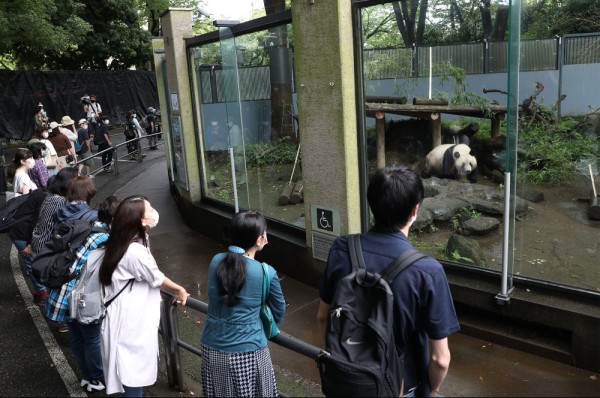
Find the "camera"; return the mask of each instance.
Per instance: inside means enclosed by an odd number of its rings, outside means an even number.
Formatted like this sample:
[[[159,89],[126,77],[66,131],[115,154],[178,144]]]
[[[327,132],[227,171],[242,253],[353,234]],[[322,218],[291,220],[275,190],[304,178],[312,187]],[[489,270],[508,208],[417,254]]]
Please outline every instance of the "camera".
[[[90,96],[86,94],[87,95],[82,96],[80,100],[82,104],[90,105],[91,103]]]

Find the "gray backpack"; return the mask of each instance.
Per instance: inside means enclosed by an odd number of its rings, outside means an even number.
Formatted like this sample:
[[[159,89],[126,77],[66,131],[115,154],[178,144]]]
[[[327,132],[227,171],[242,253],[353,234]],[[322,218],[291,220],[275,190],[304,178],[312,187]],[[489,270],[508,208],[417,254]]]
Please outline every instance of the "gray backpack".
[[[97,248],[89,253],[86,264],[81,268],[79,277],[73,288],[69,297],[69,304],[70,318],[75,321],[81,324],[93,324],[100,323],[105,316],[107,307],[119,296],[124,289],[132,283],[135,279],[130,279],[117,295],[112,298],[108,302],[104,302],[104,294],[103,287],[99,279],[99,271],[105,252],[105,248]]]

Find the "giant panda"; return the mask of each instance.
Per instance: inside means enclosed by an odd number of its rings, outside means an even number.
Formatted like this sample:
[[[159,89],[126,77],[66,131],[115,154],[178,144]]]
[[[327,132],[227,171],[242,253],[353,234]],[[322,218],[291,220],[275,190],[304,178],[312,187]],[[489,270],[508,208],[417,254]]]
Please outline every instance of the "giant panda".
[[[471,149],[468,145],[462,144],[444,144],[436,147],[426,156],[426,162],[424,172],[425,177],[435,176],[439,178],[445,178],[458,179],[460,175],[465,175],[470,182],[477,182],[477,161],[475,157],[470,154]]]

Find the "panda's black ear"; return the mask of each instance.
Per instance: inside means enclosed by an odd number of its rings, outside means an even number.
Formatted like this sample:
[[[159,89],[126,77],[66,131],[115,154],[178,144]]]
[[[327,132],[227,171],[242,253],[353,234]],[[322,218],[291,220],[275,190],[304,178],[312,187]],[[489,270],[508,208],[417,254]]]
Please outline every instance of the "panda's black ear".
[[[454,158],[458,158],[457,159],[461,156],[460,152],[457,151],[453,153]]]

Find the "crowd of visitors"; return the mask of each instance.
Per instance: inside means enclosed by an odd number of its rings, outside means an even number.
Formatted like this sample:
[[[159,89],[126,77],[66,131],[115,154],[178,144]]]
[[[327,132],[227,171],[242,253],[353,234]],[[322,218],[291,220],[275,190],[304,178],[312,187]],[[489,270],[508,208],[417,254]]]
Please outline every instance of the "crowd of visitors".
[[[25,271],[33,286],[33,300],[56,325],[59,332],[68,332],[70,347],[79,367],[81,388],[90,393],[99,391],[131,397],[143,397],[143,388],[156,383],[159,352],[157,332],[160,320],[161,289],[169,291],[175,304],[185,305],[189,295],[185,288],[168,278],[159,268],[150,248],[148,232],[159,223],[159,214],[146,197],[138,195],[122,199],[112,196],[105,198],[96,209],[91,205],[96,193],[95,180],[90,176],[91,162],[74,166],[78,158],[92,151],[92,141],[101,151],[113,146],[108,131],[109,121],[93,98],[75,131],[75,121],[66,114],[59,123],[49,121],[41,106],[36,114],[36,134],[25,148],[18,149],[7,170],[7,178],[14,190],[7,193],[7,201],[27,194],[25,201],[20,205],[8,235],[23,260]],[[278,396],[279,392],[268,345],[269,337],[262,315],[265,305],[269,308],[273,323],[281,322],[287,309],[278,274],[273,267],[256,259],[257,254],[268,244],[267,223],[261,212],[249,210],[236,213],[231,219],[229,248],[211,259],[207,276],[208,310],[200,340],[202,359],[200,371],[204,397]],[[460,330],[442,265],[433,258],[424,257],[395,278],[389,286],[394,293],[394,337],[397,349],[403,352],[406,372],[401,382],[404,396],[429,396],[437,393],[446,376],[450,361],[448,336]],[[393,259],[412,247],[407,237],[424,196],[423,184],[417,174],[403,166],[389,166],[374,173],[369,183],[367,199],[375,221],[373,228],[359,237],[368,271],[378,273]],[[63,224],[78,220],[94,227],[77,250],[68,272],[76,277],[56,288],[47,287],[32,273],[32,262]],[[317,319],[323,336],[331,316],[330,306],[340,280],[352,273],[348,236],[341,236],[334,241],[319,287],[320,298]],[[98,264],[97,280],[102,287],[103,316],[90,323],[83,323],[73,316],[77,299],[72,297],[79,273],[86,267],[89,258]],[[126,134],[140,138],[143,131],[134,110],[128,112]],[[147,135],[157,132],[154,107],[149,109],[144,125]],[[109,150],[101,159],[105,170],[111,169],[112,155]],[[140,149],[137,141],[128,146],[131,155]],[[157,146],[154,136],[149,142],[151,150]],[[94,131],[87,130],[92,122]]]

